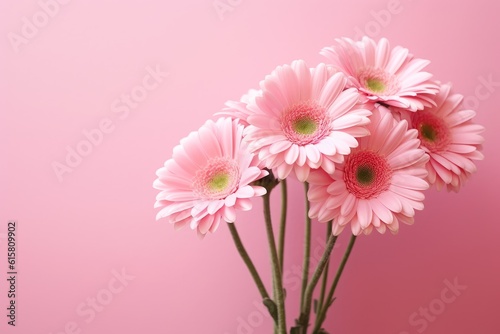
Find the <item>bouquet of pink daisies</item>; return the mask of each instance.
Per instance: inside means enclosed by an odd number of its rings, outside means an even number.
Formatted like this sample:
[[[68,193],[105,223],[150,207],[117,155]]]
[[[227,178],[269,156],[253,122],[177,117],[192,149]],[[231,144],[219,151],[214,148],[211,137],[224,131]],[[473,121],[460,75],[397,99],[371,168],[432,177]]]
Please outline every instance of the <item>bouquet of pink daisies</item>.
[[[474,162],[483,159],[481,152],[483,127],[472,122],[476,112],[462,108],[463,96],[452,92],[452,86],[435,81],[430,73],[423,71],[430,62],[413,56],[407,49],[399,46],[391,48],[386,38],[376,42],[365,36],[360,42],[343,37],[321,51],[326,61],[311,68],[302,60],[279,66],[262,80],[257,90],[251,90],[238,101],[228,101],[225,108],[216,114],[217,120],[209,120],[196,131],[189,134],[174,148],[172,157],[158,171],[154,187],[160,191],[156,199],[157,219],[166,218],[177,229],[187,225],[201,237],[216,230],[223,221],[228,226],[237,248],[256,284],[264,303],[274,320],[276,334],[328,333],[322,326],[333,302],[336,287],[358,235],[369,234],[373,231],[397,233],[400,223],[413,224],[416,210],[423,210],[424,191],[431,186],[457,191],[476,169]],[[276,243],[270,211],[270,192],[279,184],[286,204],[286,181],[289,176],[305,184],[308,215],[305,225],[306,236],[300,308],[293,327],[288,331],[282,279],[286,219],[281,220]],[[252,210],[252,197],[262,197],[264,202],[264,219],[271,256],[273,291],[270,295],[242,243],[235,224],[238,210]],[[312,219],[325,224],[329,235],[324,253],[314,270],[309,269],[310,240]],[[334,279],[327,286],[329,258],[338,235],[347,227],[352,236]],[[314,292],[321,278],[323,282],[315,307],[315,318],[311,318]]]

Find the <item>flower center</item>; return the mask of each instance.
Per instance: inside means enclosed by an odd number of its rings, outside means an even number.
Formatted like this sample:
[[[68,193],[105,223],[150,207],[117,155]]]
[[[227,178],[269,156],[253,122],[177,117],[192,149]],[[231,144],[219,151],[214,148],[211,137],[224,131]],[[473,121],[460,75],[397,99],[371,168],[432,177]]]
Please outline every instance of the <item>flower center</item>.
[[[388,73],[381,69],[370,68],[366,68],[361,70],[358,74],[358,79],[362,87],[360,89],[366,93],[372,94],[391,95],[395,94],[399,91],[400,87],[399,83],[396,77]]]
[[[373,92],[380,93],[385,91],[386,87],[383,81],[380,80],[376,78],[368,78],[366,81],[366,87],[372,91]]]
[[[419,133],[419,138],[421,141],[422,145],[432,152],[445,150],[449,143],[450,143],[451,137],[449,129],[445,122],[440,118],[428,111],[423,110],[412,114],[412,119],[413,127],[417,129]]]
[[[227,186],[230,180],[229,175],[228,175],[224,173],[214,175],[207,183],[207,185],[211,191],[219,191],[224,190]]]
[[[301,118],[303,119],[298,119],[293,123],[293,127],[296,133],[303,135],[309,135],[314,134],[317,128],[317,126],[313,119],[307,118]]]
[[[281,127],[284,134],[290,142],[300,145],[306,145],[312,143],[316,143],[330,133],[330,118],[324,108],[313,101],[307,101],[305,102],[300,102],[285,109],[282,114],[280,121]]]
[[[235,161],[224,157],[220,157],[209,160],[205,167],[197,171],[193,184],[194,191],[202,198],[211,200],[224,198],[235,191],[239,183],[240,176],[239,169]]]
[[[364,185],[370,185],[373,181],[375,177],[374,172],[368,165],[362,165],[357,168],[356,177],[358,183]]]
[[[353,153],[346,157],[344,168],[344,180],[347,190],[358,198],[366,199],[378,196],[382,192],[389,188],[392,172],[386,159],[374,152],[366,150],[362,150]]]
[[[433,127],[429,124],[422,124],[420,127],[420,129],[421,137],[428,141],[435,142],[437,138],[437,133]]]

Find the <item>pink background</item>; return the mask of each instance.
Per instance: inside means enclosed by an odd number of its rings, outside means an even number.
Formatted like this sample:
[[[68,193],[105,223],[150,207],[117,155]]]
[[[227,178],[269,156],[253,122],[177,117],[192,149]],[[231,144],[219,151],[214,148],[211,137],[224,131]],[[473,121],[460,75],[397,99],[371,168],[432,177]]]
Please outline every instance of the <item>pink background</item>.
[[[398,236],[376,234],[359,238],[339,288],[327,327],[331,333],[369,333],[412,334],[416,333],[499,334],[500,291],[498,201],[499,130],[500,76],[499,20],[500,5],[491,0],[443,1],[422,0],[332,1],[266,1],[220,0],[232,9],[218,15],[212,1],[70,1],[51,8],[53,17],[40,15],[41,5],[35,0],[6,0],[0,2],[0,151],[0,233],[5,234],[9,218],[18,220],[18,270],[17,327],[7,326],[6,241],[0,238],[0,332],[5,333],[207,333],[212,334],[271,333],[271,322],[254,304],[260,297],[234,248],[225,225],[201,242],[191,230],[175,232],[169,224],[155,221],[153,180],[156,172],[181,138],[199,126],[228,99],[236,99],[277,66],[302,57],[312,66],[323,60],[317,52],[338,37],[364,32],[377,39],[383,36],[410,49],[415,55],[433,61],[428,69],[441,81],[450,81],[478,111],[477,122],[486,126],[485,161],[478,163],[479,171],[459,194],[427,191],[426,210],[418,214],[415,226],[403,226]],[[292,182],[290,216],[285,270],[290,326],[297,315],[297,268],[301,263],[303,196],[301,185]],[[255,202],[255,211],[239,215],[239,229],[266,282],[270,281],[260,201]],[[69,147],[74,149],[86,139],[82,131],[96,128],[108,119],[108,132],[90,148],[91,152],[59,181],[52,167],[53,162],[64,163]],[[169,76],[146,82],[152,89],[127,115],[123,103],[118,104],[122,94],[140,93],[147,69],[157,67]],[[16,48],[8,41],[12,34],[22,34],[23,16],[33,23],[33,14],[41,27]],[[441,292],[455,279],[462,288],[452,303],[442,303]],[[313,249],[320,247],[324,226],[315,223]],[[348,241],[343,234],[333,260],[337,263]],[[93,318],[86,298],[97,298],[100,307]],[[130,277],[121,284],[114,276],[123,269]],[[429,319],[419,314],[422,308],[431,307]],[[489,79],[495,83],[487,87],[483,82]]]

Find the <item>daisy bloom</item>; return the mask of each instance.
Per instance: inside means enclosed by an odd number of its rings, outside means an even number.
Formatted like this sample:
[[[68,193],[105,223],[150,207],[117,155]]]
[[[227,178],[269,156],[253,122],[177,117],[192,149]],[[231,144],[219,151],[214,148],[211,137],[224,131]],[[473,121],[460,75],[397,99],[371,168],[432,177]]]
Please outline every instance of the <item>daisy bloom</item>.
[[[308,181],[310,185],[308,196],[311,205],[309,216],[323,222],[333,220],[332,233],[338,236],[349,223],[353,234],[358,235],[362,232],[369,234],[374,228],[382,234],[388,229],[395,234],[398,230],[400,221],[411,225],[414,220],[415,210],[422,210],[424,197],[422,191],[428,188],[428,184],[425,180],[427,173],[424,165],[430,157],[421,149],[417,131],[413,129],[409,130],[406,120],[397,122],[390,113],[375,110],[369,128],[371,136],[359,139],[360,144],[331,175],[319,169],[312,172]]]
[[[421,146],[430,156],[430,160],[427,166],[429,184],[435,184],[439,190],[446,186],[448,190],[457,192],[465,182],[477,169],[474,160],[482,160],[485,156],[479,151],[484,140],[480,134],[485,130],[482,126],[472,123],[472,118],[477,114],[472,110],[464,110],[461,105],[464,96],[457,94],[451,94],[451,84],[443,84],[435,99],[437,107],[427,108],[416,113],[402,113],[403,117],[409,118],[410,127],[418,130]]]
[[[416,58],[405,48],[398,46],[391,49],[388,40],[383,38],[377,43],[373,40],[365,36],[361,41],[355,42],[348,38],[337,39],[333,46],[324,48],[320,53],[330,60],[333,67],[345,73],[349,78],[352,85],[360,90],[368,101],[378,102],[415,111],[432,105],[432,96],[438,92],[438,86],[429,79],[433,76],[421,70],[428,65],[429,61]]]
[[[266,191],[263,187],[251,185],[251,183],[269,174],[257,167],[258,161],[247,149],[247,145],[242,140],[243,127],[238,121],[227,118],[220,118],[216,122],[209,120],[197,131],[191,133],[174,148],[173,155],[157,172],[157,178],[152,186],[160,191],[156,198],[155,207],[163,208],[158,212],[156,219],[165,218],[177,228],[187,225],[196,230],[200,236],[204,236],[207,232],[214,232],[222,220],[232,224],[236,218],[236,210],[250,210],[252,206],[250,199],[255,196],[265,195]]]
[[[256,153],[267,168],[272,169],[278,179],[284,179],[293,171],[300,181],[306,181],[311,169],[322,168],[329,172],[334,172],[335,164],[343,161],[343,156],[350,153],[350,149],[358,145],[355,137],[365,136],[369,134],[365,126],[369,121],[370,111],[358,105],[359,93],[355,88],[346,88],[347,78],[341,73],[335,73],[324,64],[312,69],[308,68],[303,60],[298,60],[289,65],[279,66],[260,83],[261,93],[249,101],[247,109],[251,112],[246,121],[250,124],[245,130],[245,138],[249,143],[250,150]]]

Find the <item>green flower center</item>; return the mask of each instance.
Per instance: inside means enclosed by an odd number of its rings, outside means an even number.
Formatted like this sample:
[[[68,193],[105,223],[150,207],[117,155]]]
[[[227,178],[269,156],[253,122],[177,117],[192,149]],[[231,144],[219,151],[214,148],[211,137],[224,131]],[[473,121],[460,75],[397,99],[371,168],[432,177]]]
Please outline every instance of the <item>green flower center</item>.
[[[386,158],[378,153],[368,150],[359,150],[359,148],[346,157],[344,168],[344,181],[346,185],[346,189],[357,198],[364,199],[374,198],[389,188],[392,175],[392,171],[388,163]]]
[[[281,129],[288,140],[294,144],[302,146],[304,145],[317,143],[331,132],[331,120],[326,108],[320,105],[315,101],[310,100],[306,101],[299,101],[287,107],[283,110],[279,120]]]
[[[420,128],[421,137],[428,141],[435,142],[438,138],[437,131],[431,125],[427,124],[422,124]]]
[[[447,149],[448,145],[452,142],[452,135],[450,130],[450,126],[440,114],[439,116],[432,110],[427,110],[423,110],[411,114],[412,122],[412,127],[418,130],[418,137],[421,141],[422,146],[431,152],[439,152]]]
[[[228,185],[230,180],[229,175],[226,173],[219,173],[214,175],[213,175],[211,179],[207,182],[207,186],[211,191],[215,191],[216,192],[224,190]]]
[[[373,169],[368,166],[364,165],[362,165],[357,168],[356,173],[356,178],[357,182],[361,185],[369,185],[373,182],[375,178],[375,174],[373,170]]]
[[[373,92],[378,93],[384,92],[386,90],[386,86],[384,82],[382,80],[375,78],[369,78],[367,79],[366,80],[366,87]]]
[[[293,129],[294,129],[296,133],[303,135],[310,135],[315,133],[317,129],[317,125],[315,121],[313,119],[306,117],[302,118],[300,118],[294,121],[293,124]]]
[[[206,166],[197,171],[193,181],[193,189],[197,195],[204,199],[208,199],[212,200],[217,199],[222,199],[237,190],[240,179],[239,169],[237,163],[233,160],[227,157],[217,157],[208,160]]]

